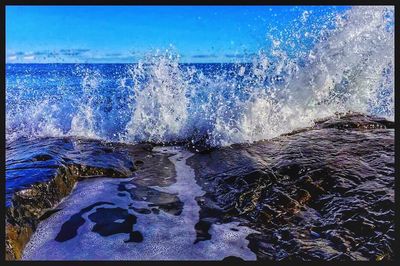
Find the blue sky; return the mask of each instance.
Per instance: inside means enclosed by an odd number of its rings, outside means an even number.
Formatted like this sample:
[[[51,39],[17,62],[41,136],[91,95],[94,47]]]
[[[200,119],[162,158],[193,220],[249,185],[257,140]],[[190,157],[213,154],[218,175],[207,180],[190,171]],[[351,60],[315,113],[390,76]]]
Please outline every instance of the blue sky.
[[[162,51],[172,49],[180,55],[182,62],[232,62],[243,59],[245,55],[252,55],[271,44],[267,37],[269,32],[282,32],[292,26],[293,21],[298,20],[306,13],[311,17],[317,18],[336,10],[342,10],[348,7],[301,7],[279,6],[127,6],[6,6],[6,63],[51,63],[55,62],[72,63],[86,62],[91,63],[118,63],[135,62],[146,54],[153,53],[158,49]]]

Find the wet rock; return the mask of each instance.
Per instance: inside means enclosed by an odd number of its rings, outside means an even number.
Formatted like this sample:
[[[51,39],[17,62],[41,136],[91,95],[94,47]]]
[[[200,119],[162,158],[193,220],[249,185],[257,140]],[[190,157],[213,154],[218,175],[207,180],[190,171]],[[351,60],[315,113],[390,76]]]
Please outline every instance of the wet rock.
[[[210,240],[212,236],[208,232],[211,226],[212,222],[213,221],[201,220],[195,225],[196,233],[196,239],[194,243],[195,244],[200,241]]]
[[[299,189],[299,190],[295,192],[295,196],[294,198],[302,205],[306,204],[311,200],[311,196],[309,192],[308,191],[303,189]]]
[[[159,191],[155,189],[145,186],[140,185],[134,181],[128,182],[121,182],[118,187],[118,191],[127,192],[132,200],[145,201],[149,202],[148,207],[155,207],[173,215],[178,215],[182,212],[183,206],[183,202],[181,202],[177,195]],[[143,211],[145,210],[140,210],[136,209],[136,211]]]
[[[134,162],[135,166],[140,166],[144,164],[144,162],[140,160],[137,160]]]
[[[258,259],[271,260],[333,260],[337,261],[356,260],[387,260],[393,257],[394,234],[389,230],[394,224],[394,123],[384,119],[356,114],[349,114],[318,121],[314,127],[304,129],[267,141],[260,141],[253,144],[240,144],[215,150],[208,154],[198,153],[187,161],[194,168],[197,181],[207,193],[202,197],[198,237],[207,236],[208,221],[225,221],[238,220],[261,233],[248,235],[250,249],[256,253]]]
[[[207,149],[206,138],[193,146],[197,153],[186,161],[195,171],[196,181],[205,193],[196,199],[200,207],[199,220],[195,227],[197,236],[195,243],[211,240],[210,227],[215,224],[237,221],[258,231],[247,236],[249,247],[260,260],[309,260],[324,261],[373,260],[377,261],[394,260],[394,123],[384,119],[356,114],[347,114],[319,121],[312,127],[298,130],[268,141],[261,141],[251,144],[239,144],[217,149]],[[6,167],[7,206],[6,223],[6,259],[19,259],[24,246],[41,219],[48,217],[59,201],[68,194],[77,180],[101,176],[114,177],[131,177],[130,181],[123,182],[118,186],[119,196],[148,202],[148,209],[131,206],[127,209],[96,205],[95,210],[88,218],[95,223],[94,232],[106,236],[124,232],[127,236],[125,242],[137,243],[143,241],[143,235],[133,228],[136,221],[133,213],[147,214],[165,212],[178,216],[184,207],[177,195],[167,193],[151,188],[151,186],[169,186],[175,182],[176,172],[167,155],[153,150],[153,144],[128,145],[120,143],[105,143],[90,140],[46,138],[39,140],[8,144]],[[76,213],[64,226],[69,229],[62,233],[60,239],[64,240],[74,236],[64,232],[75,232],[82,222],[82,213]],[[236,261],[235,257],[226,257],[227,261]]]
[[[77,236],[77,232],[80,226],[81,226],[85,223],[85,219],[81,216],[84,214],[90,211],[95,207],[107,204],[113,205],[113,203],[107,202],[98,202],[96,203],[91,205],[83,209],[78,213],[72,215],[70,219],[63,224],[60,231],[56,237],[55,240],[59,242],[63,242],[71,239]]]
[[[7,260],[19,259],[25,245],[41,220],[51,215],[51,211],[60,201],[64,197],[68,195],[77,181],[86,178],[105,177],[127,177],[132,175],[136,168],[132,160],[139,162],[160,160],[163,156],[148,157],[153,147],[147,144],[129,145],[118,143],[105,143],[95,140],[87,140],[68,138],[61,139],[53,138],[41,138],[43,139],[29,140],[21,139],[7,144],[6,151],[6,225],[7,229],[6,238],[6,256]],[[171,178],[175,177],[171,174]]]
[[[88,218],[96,224],[92,227],[92,231],[97,233],[103,236],[108,236],[121,233],[126,233],[130,235],[130,241],[132,236],[137,240],[138,238],[137,234],[132,229],[133,225],[136,223],[137,219],[135,215],[129,214],[127,210],[119,207],[113,208],[101,208],[97,208],[95,212],[89,215]],[[118,220],[122,220],[122,222],[118,222]]]
[[[317,123],[317,127],[322,128],[350,129],[380,129],[387,128],[394,129],[394,122],[383,119],[356,113],[353,114],[341,115]]]
[[[138,213],[143,214],[150,214],[151,212],[151,210],[150,209],[140,208],[130,207],[130,209],[131,209]]]
[[[31,159],[34,161],[47,161],[53,159],[53,157],[47,154],[40,154],[35,156]]]
[[[52,209],[45,211],[45,213],[40,217],[39,218],[40,221],[44,220],[48,218],[53,214],[61,210],[62,209],[54,208],[56,209]]]
[[[134,231],[130,233],[130,235],[129,240],[125,241],[126,242],[134,242],[139,243],[143,241],[143,235],[138,231]]]
[[[234,256],[227,256],[229,257],[225,257],[223,260],[223,261],[230,262],[240,262],[244,261],[242,258]]]
[[[310,235],[314,238],[320,238],[321,237],[319,233],[318,235],[318,233],[311,230],[310,231]]]

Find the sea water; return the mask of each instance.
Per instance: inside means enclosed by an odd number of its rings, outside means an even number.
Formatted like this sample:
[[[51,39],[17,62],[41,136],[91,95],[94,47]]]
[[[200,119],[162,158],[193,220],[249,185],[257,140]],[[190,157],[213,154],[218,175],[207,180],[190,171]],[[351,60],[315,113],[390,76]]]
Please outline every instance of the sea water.
[[[6,137],[8,143],[21,137],[34,138],[46,136],[74,136],[132,143],[147,141],[156,143],[205,140],[210,146],[221,146],[272,138],[299,128],[309,126],[317,119],[344,112],[359,112],[394,119],[394,8],[382,6],[376,7],[360,6],[341,12],[329,14],[319,20],[310,20],[311,15],[305,12],[284,34],[268,35],[271,45],[248,58],[246,62],[205,64],[183,64],[177,50],[160,51],[149,54],[137,62],[130,64],[6,64]]]

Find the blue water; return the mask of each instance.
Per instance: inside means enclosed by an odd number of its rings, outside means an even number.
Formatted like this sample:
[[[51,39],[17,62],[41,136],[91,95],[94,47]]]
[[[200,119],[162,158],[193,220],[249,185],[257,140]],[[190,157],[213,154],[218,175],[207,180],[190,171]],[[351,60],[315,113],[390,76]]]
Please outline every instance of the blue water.
[[[47,131],[42,126],[54,125],[58,129],[52,133],[66,135],[71,131],[72,119],[77,116],[87,108],[91,108],[91,116],[84,117],[87,123],[83,126],[95,132],[98,137],[109,140],[118,141],[121,134],[126,133],[126,127],[132,117],[136,102],[135,97],[134,82],[145,84],[153,77],[149,76],[138,77],[134,80],[129,74],[130,69],[137,67],[137,64],[8,64],[6,68],[7,74],[7,113],[14,119],[6,124],[9,133],[18,131],[23,137],[41,136],[41,132]],[[188,107],[192,112],[196,112],[195,108],[207,103],[211,95],[221,97],[226,100],[225,104],[235,109],[234,102],[229,100],[232,95],[231,87],[244,86],[243,76],[234,75],[241,66],[250,69],[250,64],[228,64],[179,64],[178,68],[182,73],[195,68],[197,73],[202,73],[202,76],[193,75],[190,82],[191,86],[196,86],[196,91],[185,91],[185,97],[189,98]],[[213,91],[204,83],[204,87],[200,87],[201,81],[198,79],[215,79],[216,76],[221,86],[218,91]],[[241,100],[248,99],[250,95],[244,90],[239,90],[234,93]],[[81,132],[84,138],[86,132]],[[199,132],[200,136],[206,132]],[[264,85],[270,82],[265,80]]]
[[[72,136],[133,143],[147,141],[158,143],[177,141],[197,141],[202,139],[212,146],[221,146],[272,138],[299,128],[309,126],[317,119],[347,112],[359,112],[394,119],[394,90],[393,77],[394,55],[394,32],[387,15],[394,9],[383,7],[355,7],[332,19],[329,27],[320,30],[319,35],[312,31],[313,24],[302,27],[301,34],[293,33],[275,37],[270,48],[261,50],[247,59],[248,63],[212,64],[182,64],[177,52],[163,52],[148,56],[137,63],[127,64],[6,64],[6,135],[8,143],[22,137],[28,138]],[[310,43],[309,33],[315,35]]]

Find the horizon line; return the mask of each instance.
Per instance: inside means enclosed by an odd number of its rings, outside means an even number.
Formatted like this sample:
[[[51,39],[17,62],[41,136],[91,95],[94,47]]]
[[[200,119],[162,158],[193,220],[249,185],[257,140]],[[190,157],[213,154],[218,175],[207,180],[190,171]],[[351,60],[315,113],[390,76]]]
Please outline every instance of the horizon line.
[[[49,64],[137,64],[140,62],[129,62],[131,63],[125,62],[77,62],[29,62],[31,63],[23,62],[16,62],[12,63],[6,62],[6,65],[25,65],[44,64],[42,65]],[[253,62],[180,62],[177,64],[250,64]]]

